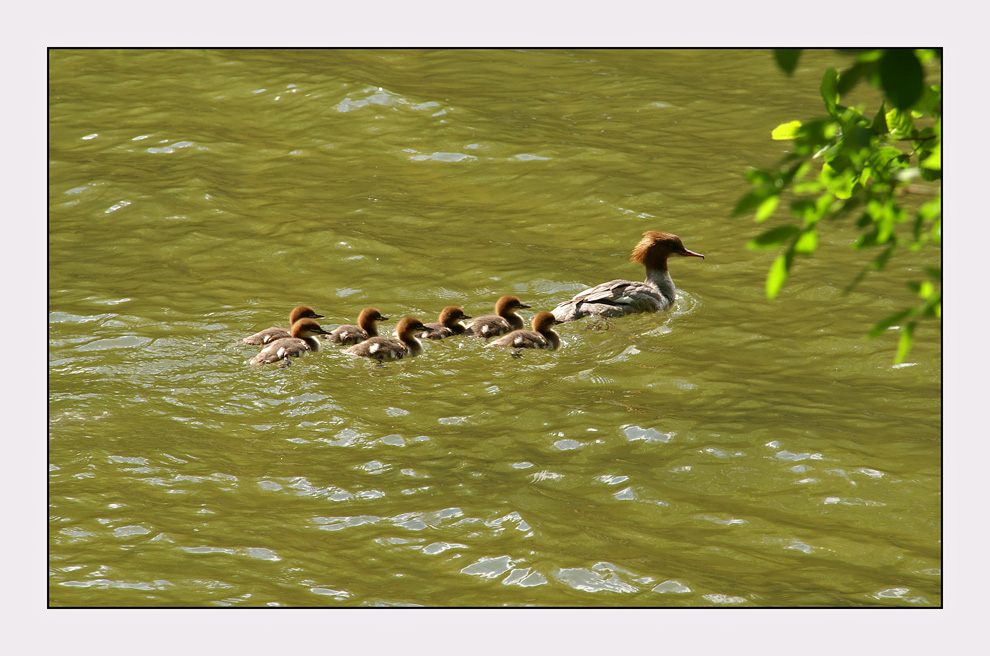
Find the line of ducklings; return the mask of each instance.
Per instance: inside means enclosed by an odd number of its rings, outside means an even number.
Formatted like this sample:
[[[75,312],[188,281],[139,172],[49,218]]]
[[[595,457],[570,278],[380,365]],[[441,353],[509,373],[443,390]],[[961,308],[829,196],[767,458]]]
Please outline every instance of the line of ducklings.
[[[267,364],[319,350],[321,339],[347,347],[346,353],[379,361],[396,360],[421,354],[423,349],[420,339],[439,339],[459,335],[485,338],[499,337],[485,347],[502,347],[544,349],[554,350],[560,346],[560,337],[551,327],[559,322],[550,311],[537,313],[532,320],[532,330],[526,330],[517,310],[530,308],[513,295],[499,297],[495,305],[495,314],[471,318],[458,306],[445,306],[437,322],[423,323],[418,317],[404,317],[397,325],[395,338],[380,336],[377,329],[378,322],[390,320],[375,308],[366,308],[360,313],[356,325],[345,324],[327,332],[316,320],[325,317],[308,306],[297,306],[289,315],[291,329],[272,327],[240,340],[244,344],[265,346],[258,354],[248,361],[253,364]]]
[[[485,347],[502,347],[548,349],[557,349],[561,340],[551,326],[589,316],[616,317],[635,313],[668,311],[676,302],[676,291],[668,269],[668,259],[672,256],[705,258],[703,254],[688,250],[676,235],[662,231],[646,231],[633,249],[629,260],[645,266],[646,277],[643,282],[616,279],[591,287],[555,307],[552,312],[539,312],[532,318],[532,330],[525,330],[516,310],[530,308],[514,296],[502,296],[495,305],[495,314],[472,318],[455,306],[448,306],[441,312],[438,323],[423,324],[417,317],[406,317],[397,324],[396,339],[378,336],[376,322],[387,320],[376,308],[366,308],[359,317],[357,326],[345,325],[327,333],[315,319],[324,317],[307,306],[296,307],[290,315],[290,330],[270,328],[242,340],[246,344],[265,345],[264,349],[249,361],[256,364],[270,363],[318,349],[320,335],[340,345],[348,345],[347,353],[383,361],[418,355],[423,351],[418,337],[437,339],[461,334],[488,339],[499,336]]]

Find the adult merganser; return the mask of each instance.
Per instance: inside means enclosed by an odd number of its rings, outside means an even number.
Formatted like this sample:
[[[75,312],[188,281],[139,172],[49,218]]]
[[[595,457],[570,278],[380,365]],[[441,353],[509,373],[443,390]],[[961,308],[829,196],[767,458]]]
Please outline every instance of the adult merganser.
[[[422,344],[415,335],[427,328],[420,319],[413,317],[406,317],[399,322],[396,329],[397,340],[380,336],[371,338],[349,348],[345,352],[354,355],[372,358],[379,361],[386,360],[395,360],[418,355],[423,351]]]
[[[342,325],[330,332],[328,339],[335,343],[344,345],[351,344],[357,344],[370,338],[378,336],[377,327],[377,321],[387,321],[389,317],[384,317],[376,308],[364,308],[358,318],[358,325]]]
[[[278,339],[291,337],[290,331],[279,327],[272,327],[240,340],[240,343],[255,345],[262,345]],[[302,305],[294,308],[290,314],[290,328],[297,321],[302,318],[323,318],[324,315],[318,314],[309,306]]]
[[[532,330],[515,330],[493,341],[485,346],[486,348],[497,347],[530,348],[554,350],[560,346],[560,336],[551,328],[555,324],[560,323],[551,312],[540,312],[532,318]]]
[[[557,306],[552,312],[559,322],[566,322],[590,315],[610,317],[642,312],[656,312],[670,309],[676,298],[676,290],[668,271],[667,258],[672,255],[704,258],[704,255],[687,250],[676,235],[660,231],[647,231],[632,252],[630,260],[644,265],[646,269],[646,278],[644,282],[634,282],[626,280],[615,280],[597,285],[580,293],[572,299]]]
[[[474,319],[466,325],[465,335],[487,338],[505,334],[517,329],[522,329],[524,325],[522,318],[515,313],[515,309],[527,309],[531,307],[524,304],[515,296],[508,295],[500,297],[495,305],[495,315],[485,315]]]
[[[306,351],[318,351],[319,343],[315,336],[328,333],[313,318],[303,318],[293,324],[290,337],[281,338],[271,342],[254,357],[249,362],[253,364],[262,364],[275,362],[284,358],[301,356]]]
[[[466,328],[461,320],[473,318],[465,314],[461,308],[456,306],[447,306],[441,312],[438,318],[438,322],[432,323],[426,323],[427,330],[418,336],[423,338],[440,339],[454,335],[459,335],[465,332]]]

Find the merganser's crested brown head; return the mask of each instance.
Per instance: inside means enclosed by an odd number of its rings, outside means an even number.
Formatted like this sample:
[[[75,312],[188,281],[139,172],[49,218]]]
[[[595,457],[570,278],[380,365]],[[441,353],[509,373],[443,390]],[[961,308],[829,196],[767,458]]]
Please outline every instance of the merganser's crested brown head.
[[[634,248],[631,254],[630,260],[644,265],[649,269],[667,270],[667,260],[670,255],[677,255],[691,257],[700,257],[704,260],[704,255],[690,251],[684,247],[679,237],[670,233],[659,231],[646,231],[641,240]]]
[[[513,310],[518,309],[528,309],[531,307],[522,303],[516,296],[507,295],[499,298],[495,305],[495,313],[500,316],[505,316],[508,314],[513,314]]]

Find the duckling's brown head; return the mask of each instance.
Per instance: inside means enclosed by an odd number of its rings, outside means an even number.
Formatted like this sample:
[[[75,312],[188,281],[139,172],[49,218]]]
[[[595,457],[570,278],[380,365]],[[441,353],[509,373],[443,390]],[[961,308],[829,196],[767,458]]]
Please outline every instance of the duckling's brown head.
[[[553,314],[549,312],[539,312],[533,317],[531,322],[533,331],[542,332],[549,330],[554,325],[562,322],[557,320]]]
[[[396,332],[400,339],[411,336],[418,331],[429,330],[418,317],[405,317],[397,324]]]
[[[496,314],[501,316],[506,312],[510,312],[516,309],[528,309],[530,306],[523,304],[518,297],[507,295],[499,298],[495,306]]]
[[[439,322],[445,326],[451,326],[456,325],[460,320],[473,318],[465,313],[459,306],[446,306],[441,312],[439,316]]]
[[[359,325],[363,327],[369,322],[386,321],[390,319],[382,315],[378,309],[371,307],[362,310],[358,318]]]
[[[309,318],[303,318],[293,323],[290,333],[293,337],[302,338],[311,337],[322,334],[329,334],[329,332],[323,329],[315,319]]]
[[[302,318],[322,318],[325,316],[315,312],[315,311],[311,306],[301,305],[294,308],[290,314],[290,325],[294,324],[297,321]]]

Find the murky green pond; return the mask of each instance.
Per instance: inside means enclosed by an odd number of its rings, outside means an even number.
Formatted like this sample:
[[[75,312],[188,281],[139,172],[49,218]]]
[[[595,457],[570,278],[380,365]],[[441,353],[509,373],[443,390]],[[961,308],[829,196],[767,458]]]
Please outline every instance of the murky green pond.
[[[763,228],[728,215],[745,188],[744,169],[775,162],[785,146],[768,138],[776,124],[821,113],[817,82],[823,69],[847,61],[836,52],[807,53],[792,80],[777,72],[768,51],[54,50],[50,52],[49,387],[49,603],[53,606],[935,606],[941,605],[941,349],[937,326],[920,331],[908,366],[892,367],[896,333],[869,342],[863,336],[874,322],[913,301],[903,277],[926,263],[903,258],[847,296],[841,292],[862,266],[848,229],[836,225],[817,257],[800,263],[778,301],[763,300],[763,279],[774,254],[747,251],[744,244]],[[306,302],[325,315],[324,327],[351,322],[369,304],[393,319],[413,314],[431,322],[448,303],[482,315],[505,293],[543,311],[594,283],[643,275],[627,254],[644,230],[670,230],[707,259],[677,259],[670,267],[681,297],[672,313],[563,325],[561,350],[512,356],[466,338],[427,344],[423,356],[384,366],[354,360],[332,345],[285,368],[247,365],[257,350],[236,340],[285,319],[292,306]]]

